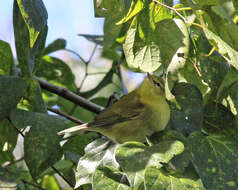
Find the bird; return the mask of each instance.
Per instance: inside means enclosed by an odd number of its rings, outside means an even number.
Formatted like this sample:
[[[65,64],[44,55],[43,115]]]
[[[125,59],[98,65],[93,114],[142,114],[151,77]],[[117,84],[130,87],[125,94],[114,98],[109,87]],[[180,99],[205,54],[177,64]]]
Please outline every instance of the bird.
[[[145,78],[141,85],[136,89],[129,93],[125,95],[115,103],[111,105],[107,108],[101,112],[91,121],[87,123],[69,128],[62,131],[58,132],[58,135],[71,135],[77,133],[81,131],[92,131],[97,132],[120,144],[125,142],[132,141],[145,142],[148,136],[152,135],[154,132],[158,132],[164,130],[166,126],[170,119],[170,108],[165,97],[163,78],[157,76],[148,74]]]

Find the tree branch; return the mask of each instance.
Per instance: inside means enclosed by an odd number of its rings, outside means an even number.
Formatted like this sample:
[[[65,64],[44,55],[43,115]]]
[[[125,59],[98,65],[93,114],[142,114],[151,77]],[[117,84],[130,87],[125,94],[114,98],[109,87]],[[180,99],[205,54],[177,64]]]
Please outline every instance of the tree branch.
[[[103,109],[104,111],[104,107],[103,107],[91,102],[88,100],[82,97],[81,97],[67,89],[61,87],[48,82],[36,76],[33,77],[39,82],[39,83],[41,87],[42,88],[58,95],[73,102],[86,109],[95,113],[100,113]]]
[[[83,124],[84,122],[74,117],[64,113],[57,109],[52,108],[48,107],[47,106],[47,110],[48,110],[62,116],[75,123],[79,124]]]

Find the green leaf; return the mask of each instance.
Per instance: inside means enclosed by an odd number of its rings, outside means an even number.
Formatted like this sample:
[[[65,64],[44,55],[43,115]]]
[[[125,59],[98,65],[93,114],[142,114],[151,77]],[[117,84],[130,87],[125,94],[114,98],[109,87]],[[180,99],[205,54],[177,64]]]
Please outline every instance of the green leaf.
[[[144,6],[145,4],[143,0],[132,0],[129,11],[128,12],[126,16],[122,18],[119,22],[115,23],[118,25],[122,24],[126,22],[135,16],[146,7]]]
[[[125,4],[125,0],[110,0],[108,4],[105,8],[107,9],[107,12],[104,24],[104,48],[106,49],[111,48],[115,41],[119,35],[122,27],[121,25],[116,25],[117,22],[122,18],[125,13],[126,9]]]
[[[66,152],[71,152],[83,156],[85,152],[84,153],[84,148],[91,142],[97,138],[99,137],[97,133],[93,132],[92,132],[85,134],[71,138],[63,145],[63,150]]]
[[[30,39],[28,29],[26,24],[22,16],[17,3],[17,0],[14,0],[13,15],[14,34],[15,40],[15,44],[17,56],[17,58],[19,62],[19,66],[24,77],[25,76],[31,76],[33,70],[34,64],[33,56],[30,47]]]
[[[59,144],[61,137],[57,135],[57,132],[68,127],[73,126],[71,122],[60,117],[49,115],[47,114],[30,112],[16,109],[11,112],[10,118],[14,125],[19,129],[24,128],[27,126],[31,126],[30,131],[26,133],[24,141],[24,158],[27,165],[33,178],[35,178],[48,168],[57,162],[61,157],[63,152]]]
[[[42,188],[49,189],[60,190],[60,188],[54,176],[44,176],[41,183]]]
[[[238,1],[234,0],[232,0],[233,4],[235,8],[236,13],[238,13]]]
[[[93,175],[98,167],[100,166],[102,167],[106,165],[113,166],[111,167],[117,168],[118,166],[114,159],[114,152],[117,145],[114,144],[110,141],[106,139],[100,139],[96,140],[86,146],[85,150],[85,154],[79,161],[77,166],[76,179],[76,188],[84,184],[91,183],[92,183],[93,178],[92,180]]]
[[[38,36],[43,29],[47,22],[48,14],[47,16],[47,11],[42,1],[40,0],[31,1],[27,0],[17,0],[18,6],[20,10],[22,16],[28,28],[29,33],[30,37],[30,46],[32,49],[34,45],[38,37]]]
[[[236,190],[238,187],[238,172],[237,174],[238,166],[238,156],[237,151],[238,144],[231,136],[217,135],[216,134],[207,136],[202,135],[201,133],[196,132],[191,134],[189,138],[192,154],[192,161],[195,168],[197,172],[201,178],[204,185],[207,189],[225,190]]]
[[[180,47],[184,47],[183,41],[189,37],[184,35],[183,30],[176,24],[179,23],[176,19],[172,20],[168,20],[166,19],[161,21],[157,23],[155,31],[145,26],[144,34],[139,32],[141,31],[140,26],[140,20],[136,20],[134,19],[127,33],[125,43],[123,44],[123,48],[127,62],[130,68],[139,69],[144,72],[152,72],[161,67],[167,67],[167,65],[172,59],[174,55]],[[146,17],[149,15],[143,15],[140,17]]]
[[[232,86],[233,85],[238,81],[238,70],[235,68],[231,66],[227,72],[220,86],[219,86],[217,94],[216,99],[218,102],[221,102],[223,98],[227,97],[228,94],[230,89]]]
[[[202,7],[203,5],[205,7],[206,6],[219,5],[220,1],[221,0],[205,0],[207,1],[201,0],[194,0],[198,5]]]
[[[0,41],[0,75],[10,75],[11,73],[12,67],[14,63],[13,58],[13,57],[10,45],[8,43],[1,40]]]
[[[210,57],[202,58],[200,59],[200,63],[201,73],[205,82],[207,83],[212,90],[216,93],[222,82],[224,82],[224,78],[229,70],[229,65],[225,62],[226,61],[220,58],[222,57],[214,56],[208,56]]]
[[[51,43],[44,49],[43,54],[44,55],[46,55],[59,50],[67,48],[66,47],[66,40],[64,39],[58,38],[60,39],[57,39]]]
[[[92,185],[94,190],[103,190],[101,189],[108,190],[129,190],[129,186],[126,185],[122,183],[123,179],[124,176],[119,173],[120,172],[113,171],[106,167],[102,169],[104,170],[96,170],[96,171],[93,176],[93,180]]]
[[[10,120],[5,119],[0,122],[0,156],[1,154],[0,161],[0,165],[8,161],[10,161],[10,162],[14,160],[13,151],[16,145],[18,134],[18,133],[14,127],[9,121]]]
[[[217,35],[208,29],[207,28],[203,28],[203,30],[206,36],[211,44],[212,45],[213,45],[220,54],[227,58],[228,63],[229,63],[235,67],[237,70],[238,66],[238,52],[235,50],[229,45],[224,41],[221,38],[221,37]]]
[[[39,83],[36,79],[33,78],[29,80],[29,84],[28,88],[27,93],[24,97],[28,101],[30,105],[28,106],[30,111],[37,112],[39,112],[46,113],[47,111],[45,103],[42,97],[41,89]]]
[[[171,119],[173,126],[176,130],[180,131],[186,135],[194,131],[200,131],[203,123],[203,103],[202,96],[200,92],[195,86],[188,83],[177,83],[173,89],[172,93],[173,93],[181,109],[179,110],[174,106],[172,109]]]
[[[75,90],[76,89],[75,82],[75,78],[70,67],[63,61],[57,58],[48,56],[44,56],[40,61],[38,66],[37,67],[36,76],[41,77],[47,80],[48,81],[63,87],[65,87],[71,90]]]
[[[152,190],[205,190],[200,180],[196,180],[191,178],[186,177],[188,176],[178,175],[174,175],[176,176],[166,174],[164,171],[155,167],[148,167],[145,172],[145,189]]]
[[[205,107],[204,112],[204,126],[206,131],[209,132],[214,132],[218,133],[222,131],[226,133],[228,135],[230,135],[230,130],[232,130],[236,125],[235,121],[235,117],[230,110],[223,105],[218,103],[212,102],[211,102]]]
[[[184,149],[184,144],[179,141],[174,140],[172,141],[163,141],[157,144],[153,145],[149,147],[141,143],[137,142],[127,142],[119,146],[116,151],[115,154],[116,159],[122,169],[126,174],[130,183],[130,186],[134,188],[135,189],[139,188],[144,179],[143,180],[144,171],[146,167],[153,166],[160,168],[163,166],[162,163],[168,163],[174,156],[182,153]]]
[[[7,115],[17,104],[24,94],[26,90],[27,86],[27,84],[23,79],[16,77],[0,76],[0,116],[0,120],[7,116]]]

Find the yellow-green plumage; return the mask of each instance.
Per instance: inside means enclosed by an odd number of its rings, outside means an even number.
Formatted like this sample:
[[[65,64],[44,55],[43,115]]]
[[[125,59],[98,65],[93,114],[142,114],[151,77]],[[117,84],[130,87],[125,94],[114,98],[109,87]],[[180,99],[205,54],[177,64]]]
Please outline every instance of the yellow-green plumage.
[[[128,94],[124,96],[117,102],[109,107],[94,118],[94,120],[88,123],[70,128],[62,131],[58,134],[74,133],[80,130],[95,131],[100,133],[119,143],[122,143],[128,141],[145,141],[145,137],[150,135],[155,132],[163,130],[167,124],[170,118],[170,109],[165,97],[163,90],[158,86],[148,77],[146,78],[140,86],[140,87]]]

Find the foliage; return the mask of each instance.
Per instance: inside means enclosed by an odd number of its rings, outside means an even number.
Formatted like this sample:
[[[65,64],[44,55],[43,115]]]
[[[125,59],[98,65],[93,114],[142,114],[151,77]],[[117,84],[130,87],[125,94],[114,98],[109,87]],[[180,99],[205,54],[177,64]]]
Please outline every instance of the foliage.
[[[105,18],[104,29],[104,36],[80,35],[98,46],[102,46],[102,56],[111,60],[111,68],[102,74],[100,83],[83,93],[81,88],[92,75],[88,70],[91,65],[91,58],[86,61],[78,54],[66,48],[66,39],[57,39],[46,47],[45,42],[47,34],[47,11],[42,0],[14,0],[13,11],[13,20],[17,60],[14,60],[10,45],[0,39],[0,189],[61,189],[67,186],[72,189],[91,190],[111,189],[126,190],[162,190],[166,189],[187,190],[238,190],[238,153],[238,124],[237,120],[238,104],[238,32],[237,21],[238,5],[236,0],[216,0],[182,0],[175,6],[171,0],[94,0],[95,16]],[[108,98],[104,93],[106,88],[113,85],[107,93],[111,94],[115,90],[121,94],[123,86],[121,77],[122,67],[131,71],[144,72],[153,72],[163,77],[165,81],[165,93],[171,109],[171,119],[165,131],[153,134],[146,143],[136,142],[127,142],[123,144],[117,144],[102,136],[92,132],[64,139],[56,134],[61,130],[81,123],[80,119],[87,121],[91,119],[106,106]],[[81,84],[76,84],[74,74],[69,64],[58,58],[51,56],[51,53],[60,50],[70,51],[78,56],[80,64],[85,64],[85,72]],[[13,153],[19,142],[24,141],[24,156],[16,159]],[[51,115],[49,111],[55,112],[59,116]],[[57,180],[54,174],[58,174]]]

